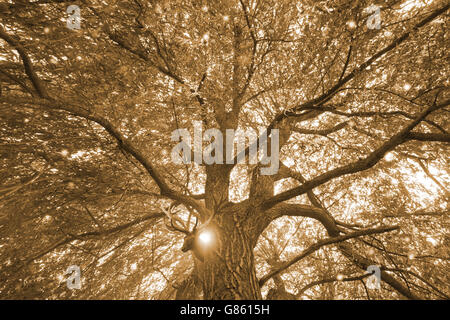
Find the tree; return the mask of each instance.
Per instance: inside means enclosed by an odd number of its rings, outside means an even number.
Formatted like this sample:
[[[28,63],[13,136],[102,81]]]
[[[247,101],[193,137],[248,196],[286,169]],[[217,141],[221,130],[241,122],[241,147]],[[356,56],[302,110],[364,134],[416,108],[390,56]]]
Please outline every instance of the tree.
[[[12,1],[0,7],[1,148],[0,227],[1,297],[6,298],[149,298],[226,299],[373,298],[448,299],[448,223],[448,116],[448,35],[445,28],[449,6],[445,1],[383,1],[377,4],[380,11],[367,11],[370,1],[213,1],[201,5],[196,1],[99,1],[36,1]],[[279,170],[273,175],[261,175],[262,163],[176,164],[170,159],[177,141],[170,140],[175,129],[186,129],[192,134],[195,120],[200,122],[203,130],[217,128],[225,138],[227,129],[265,129],[269,145],[276,144],[275,133],[279,132]],[[212,240],[196,254],[180,252],[178,244],[184,233],[176,231],[193,224],[194,218],[212,233]],[[69,265],[78,265],[82,271],[82,289],[70,291],[65,284],[65,271]],[[380,266],[381,290],[368,289],[366,269],[372,265]],[[66,18],[76,11],[65,12],[69,4],[79,5],[81,17],[80,29],[66,27]],[[246,142],[245,157],[249,156],[251,140]],[[197,247],[199,233],[191,233]],[[167,216],[174,212],[171,226]],[[372,24],[380,17],[379,27]]]

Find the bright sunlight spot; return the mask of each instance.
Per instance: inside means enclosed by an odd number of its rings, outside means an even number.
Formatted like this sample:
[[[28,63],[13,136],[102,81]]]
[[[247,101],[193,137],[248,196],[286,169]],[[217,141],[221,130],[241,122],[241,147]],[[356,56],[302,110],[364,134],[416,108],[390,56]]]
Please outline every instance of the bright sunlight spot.
[[[212,242],[213,236],[211,231],[209,231],[205,230],[207,231],[202,231],[199,235],[199,239],[202,244],[208,245]]]

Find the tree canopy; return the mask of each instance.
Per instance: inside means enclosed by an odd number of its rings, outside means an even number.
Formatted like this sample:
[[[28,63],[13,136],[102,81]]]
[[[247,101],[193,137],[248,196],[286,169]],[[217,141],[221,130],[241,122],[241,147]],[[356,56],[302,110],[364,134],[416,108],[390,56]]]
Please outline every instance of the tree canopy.
[[[248,242],[250,262],[259,283],[252,283],[268,299],[449,299],[449,148],[449,65],[448,2],[439,0],[330,1],[246,0],[192,1],[95,0],[85,1],[17,0],[0,4],[0,298],[6,299],[162,299],[216,297],[205,283],[208,263],[180,250],[183,234],[169,228],[162,208],[178,203],[182,220],[195,216],[202,222],[212,216],[222,237],[229,231],[225,216],[232,217],[237,231],[241,224]],[[280,168],[274,176],[258,175],[261,164],[175,164],[171,159],[173,130],[184,128],[193,131],[193,121],[200,121],[204,128],[279,130]],[[66,269],[73,264],[81,268],[82,287],[78,291],[66,288]],[[378,290],[367,286],[369,265],[380,266],[382,281]],[[68,5],[80,7],[80,29],[66,27]],[[365,10],[373,4],[379,7],[380,28],[371,28],[367,23],[374,13]],[[225,261],[229,249],[216,249]]]

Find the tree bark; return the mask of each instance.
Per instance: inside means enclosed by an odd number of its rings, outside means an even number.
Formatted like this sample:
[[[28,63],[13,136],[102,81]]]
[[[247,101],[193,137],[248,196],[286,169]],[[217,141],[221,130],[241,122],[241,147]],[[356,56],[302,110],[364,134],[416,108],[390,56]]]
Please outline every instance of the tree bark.
[[[251,216],[250,208],[245,205],[235,205],[229,204],[223,211],[217,214],[213,222],[207,228],[215,234],[216,242],[210,247],[215,248],[208,251],[203,262],[198,261],[199,272],[203,285],[203,295],[204,299],[225,300],[258,299],[262,299],[261,292],[256,274],[253,251],[255,240],[249,226],[246,222],[246,217]]]

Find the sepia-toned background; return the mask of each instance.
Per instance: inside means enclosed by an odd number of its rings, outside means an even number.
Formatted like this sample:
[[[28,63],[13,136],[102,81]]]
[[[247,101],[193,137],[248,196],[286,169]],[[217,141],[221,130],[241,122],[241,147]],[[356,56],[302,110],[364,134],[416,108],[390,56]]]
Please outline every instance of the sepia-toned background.
[[[335,1],[241,0],[196,1],[92,0],[80,1],[20,0],[0,2],[0,299],[450,299],[449,169],[449,2],[440,0]],[[213,156],[216,162],[174,162],[181,140],[172,136],[183,131],[193,140],[185,154]],[[226,146],[241,139],[246,145],[244,161],[225,162]],[[265,146],[278,168],[270,174],[263,173],[268,164],[261,155]],[[256,133],[219,143],[229,129]],[[253,163],[247,154],[253,144],[261,152]]]

